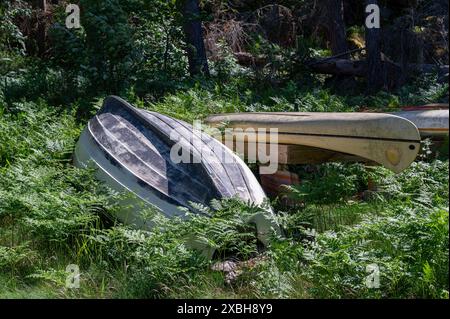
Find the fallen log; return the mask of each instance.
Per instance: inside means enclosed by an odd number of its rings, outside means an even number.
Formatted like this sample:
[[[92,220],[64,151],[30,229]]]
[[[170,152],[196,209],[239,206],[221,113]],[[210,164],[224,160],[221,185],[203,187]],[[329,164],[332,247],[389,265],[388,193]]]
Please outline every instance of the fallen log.
[[[341,75],[364,77],[367,75],[367,70],[368,70],[366,61],[362,61],[360,60],[356,61],[345,59],[341,59],[337,58],[335,59],[327,59],[323,61],[315,61],[312,63],[308,63],[307,65],[310,69],[316,73],[324,74]]]
[[[362,77],[366,77],[368,72],[367,60],[354,60],[339,58],[346,54],[365,50],[365,48],[359,48],[334,56],[322,59],[312,60],[306,63],[306,66],[315,73],[324,74],[349,76]],[[440,82],[444,82],[448,80],[449,69],[449,65],[421,64],[408,64],[407,69],[408,73],[428,74],[437,73]],[[262,67],[268,63],[269,63],[269,57],[264,55],[255,56],[247,52],[235,52],[234,55],[240,65],[248,67]],[[388,70],[388,76],[396,82],[403,71],[400,65],[388,59],[386,56],[382,55],[382,62]]]
[[[312,61],[306,64],[313,72],[322,74],[343,75],[361,77],[367,77],[368,67],[366,60],[357,60],[341,59],[337,58],[333,59],[326,58],[326,59]],[[408,72],[415,72],[423,74],[437,73],[439,77],[448,75],[449,71],[449,65],[417,64],[408,64]],[[395,72],[402,73],[402,68],[397,64],[391,61],[385,60],[382,62],[388,67],[389,73]]]
[[[238,64],[239,64],[246,67],[262,67],[268,63],[269,62],[269,58],[267,56],[263,55],[259,56],[255,56],[250,53],[246,52],[235,52],[234,55],[237,60]]]

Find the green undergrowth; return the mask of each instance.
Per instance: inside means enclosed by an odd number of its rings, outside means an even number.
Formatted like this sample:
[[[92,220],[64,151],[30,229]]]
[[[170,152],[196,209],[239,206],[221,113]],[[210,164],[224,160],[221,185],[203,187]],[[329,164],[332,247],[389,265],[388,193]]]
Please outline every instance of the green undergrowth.
[[[357,95],[350,95],[345,92],[337,92],[318,83],[308,86],[299,86],[293,82],[288,82],[276,87],[262,83],[252,83],[250,79],[244,77],[230,80],[222,83],[220,80],[207,82],[201,81],[182,86],[180,90],[157,99],[148,100],[135,94],[133,90],[127,92],[128,99],[143,107],[191,122],[198,119],[203,119],[210,114],[240,112],[351,112],[360,110],[377,112],[382,111],[391,112],[399,110],[402,105],[420,105],[448,101],[448,84],[438,84],[433,75],[393,93],[380,92],[376,95],[364,96],[362,91]]]
[[[288,190],[289,196],[302,205],[288,210],[275,203],[277,218],[283,229],[283,237],[273,239],[269,248],[263,249],[256,239],[254,226],[247,223],[248,217],[261,209],[234,200],[216,201],[212,210],[199,206],[195,207],[211,217],[194,217],[190,221],[166,220],[153,210],[144,213],[158,225],[151,231],[135,230],[114,220],[118,200],[121,196],[95,180],[92,171],[78,169],[72,166],[72,155],[75,143],[86,121],[79,118],[80,103],[76,103],[71,107],[51,107],[45,100],[35,100],[0,104],[0,298],[268,298],[448,298],[448,159],[427,158],[415,163],[403,173],[396,175],[383,168],[366,168],[359,164],[325,164],[310,168],[298,168],[296,172],[301,176],[302,184]],[[131,96],[131,100],[142,106],[187,120],[192,120],[217,112],[261,110],[294,110],[284,101],[267,99],[261,94],[252,92],[236,94],[219,88],[215,91],[198,87],[167,96],[160,101],[150,102]],[[364,98],[352,105],[347,99],[324,90],[305,95],[298,110],[353,110],[363,105]],[[186,239],[194,236],[217,250],[213,260],[206,260],[200,252],[190,249]],[[237,276],[230,281],[225,273],[211,269],[213,263],[231,259],[238,264]],[[81,272],[79,289],[67,288],[68,265],[77,265]],[[367,286],[367,281],[373,271],[373,264],[379,272],[379,288]],[[366,195],[369,179],[378,186],[377,192]],[[95,103],[88,115],[99,106]]]

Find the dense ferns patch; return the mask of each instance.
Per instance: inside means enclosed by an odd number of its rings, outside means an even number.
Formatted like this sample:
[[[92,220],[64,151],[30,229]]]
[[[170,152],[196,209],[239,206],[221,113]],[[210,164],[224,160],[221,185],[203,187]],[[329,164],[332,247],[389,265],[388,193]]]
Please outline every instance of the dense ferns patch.
[[[192,204],[206,216],[194,216],[190,221],[168,220],[151,208],[143,214],[157,225],[152,231],[137,230],[114,221],[115,203],[120,196],[95,180],[92,171],[72,167],[72,150],[84,124],[76,122],[75,109],[67,108],[63,110],[47,106],[44,101],[1,104],[0,111],[0,267],[1,296],[90,297],[252,297],[350,298],[423,297],[448,298],[448,161],[432,160],[417,162],[398,176],[383,168],[366,169],[359,164],[323,164],[312,170],[298,170],[303,182],[301,186],[291,188],[290,196],[302,203],[301,207],[277,213],[277,218],[283,229],[284,237],[274,238],[269,248],[263,251],[256,238],[254,225],[248,223],[248,218],[263,208],[249,206],[234,199],[213,202],[214,209]],[[202,88],[190,93],[189,100],[184,94],[174,95],[151,107],[194,118],[193,113],[187,113],[188,105],[198,105],[200,114],[211,112],[203,96]],[[65,289],[66,268],[70,264],[79,264],[81,272],[81,290]],[[236,278],[230,282],[224,273],[211,270],[211,264],[230,259],[239,265]],[[380,289],[370,289],[366,284],[369,265],[377,265],[380,276]],[[192,238],[217,250],[211,261],[189,245]],[[361,192],[366,189],[369,178],[379,186],[375,196],[362,201]]]

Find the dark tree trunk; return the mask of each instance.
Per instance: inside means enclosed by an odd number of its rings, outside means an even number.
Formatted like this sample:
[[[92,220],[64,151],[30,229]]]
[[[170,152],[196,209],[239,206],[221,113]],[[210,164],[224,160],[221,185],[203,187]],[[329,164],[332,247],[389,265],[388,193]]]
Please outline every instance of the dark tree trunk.
[[[345,22],[344,17],[344,9],[343,0],[325,0],[320,2],[322,2],[324,15],[325,15],[325,27],[333,56],[340,55],[342,59],[349,59],[350,55],[348,47]],[[345,89],[353,87],[355,83],[354,77],[341,74],[337,74],[326,81],[337,89]]]
[[[36,8],[38,8],[44,11],[46,11],[47,7],[47,3],[46,2],[48,1],[44,0],[34,0],[33,2],[33,6]]]
[[[348,47],[346,33],[346,29],[344,19],[344,13],[343,0],[324,0],[323,3],[326,14],[327,26],[327,31],[330,42],[332,53],[334,55],[340,54],[348,51]],[[349,55],[346,55],[341,58],[349,58]]]
[[[45,54],[46,48],[46,34],[47,32],[45,22],[45,13],[47,9],[47,5],[46,0],[34,0],[32,4],[33,8],[40,10],[37,14],[37,22],[36,41],[38,53],[41,56]]]
[[[381,28],[368,28],[366,24],[365,29],[365,37],[367,53],[367,62],[368,72],[367,77],[368,93],[372,93],[377,91],[382,88],[387,79],[386,78],[386,71],[383,65],[381,57]],[[378,5],[377,0],[366,0],[366,6],[372,4]]]
[[[202,31],[202,27],[200,19],[200,10],[198,0],[183,0],[182,10],[184,21],[184,30],[186,41],[186,48],[189,65],[189,71],[192,77],[199,74],[209,75],[209,71]]]

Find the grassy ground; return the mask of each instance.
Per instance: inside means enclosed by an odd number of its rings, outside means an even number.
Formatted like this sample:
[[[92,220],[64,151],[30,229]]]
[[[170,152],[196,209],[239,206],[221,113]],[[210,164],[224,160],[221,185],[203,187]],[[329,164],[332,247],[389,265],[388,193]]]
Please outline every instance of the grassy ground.
[[[165,220],[149,211],[159,226],[152,232],[134,230],[113,220],[115,199],[119,196],[94,180],[91,171],[75,169],[70,162],[75,143],[86,121],[99,106],[98,102],[79,101],[62,107],[37,98],[13,99],[11,94],[0,101],[0,298],[268,298],[448,298],[448,235],[448,158],[424,157],[401,174],[395,175],[382,168],[366,169],[358,164],[325,164],[317,167],[314,173],[298,168],[304,182],[301,187],[290,189],[290,196],[307,203],[300,209],[285,209],[275,202],[277,217],[285,232],[285,238],[275,238],[270,248],[262,252],[257,246],[253,228],[245,223],[245,217],[259,209],[233,200],[216,202],[212,220],[201,217],[185,222]],[[297,91],[288,84],[280,90],[239,89],[239,82],[230,88],[213,81],[180,90],[153,102],[138,99],[129,91],[128,98],[141,106],[187,120],[203,117],[211,113],[235,111],[266,110],[335,111],[356,110],[364,106],[384,105],[393,109],[400,104],[437,101],[447,88],[434,85],[393,95],[344,97],[325,90]],[[217,248],[218,256],[212,261],[208,261],[184,245],[187,234],[195,234]],[[211,264],[226,258],[231,255],[239,265],[239,276],[230,281],[224,273],[211,270]],[[69,263],[78,265],[81,273],[79,290],[66,288]],[[369,177],[380,185],[380,193],[365,202],[357,194],[366,189]],[[370,288],[365,284],[372,271],[369,265],[376,265],[380,275],[380,288]]]

